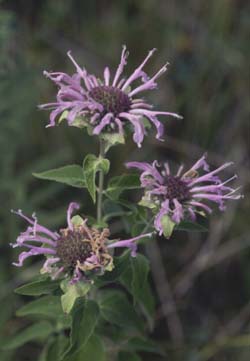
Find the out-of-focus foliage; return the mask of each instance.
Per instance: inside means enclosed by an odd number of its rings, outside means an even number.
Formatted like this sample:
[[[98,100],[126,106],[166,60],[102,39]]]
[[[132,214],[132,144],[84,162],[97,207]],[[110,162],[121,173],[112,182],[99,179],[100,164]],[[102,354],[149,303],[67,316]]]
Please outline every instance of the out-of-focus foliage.
[[[49,101],[55,96],[55,88],[42,75],[43,69],[69,71],[73,69],[65,53],[71,48],[78,61],[94,72],[101,73],[106,63],[116,67],[122,44],[126,43],[130,51],[128,73],[140,60],[148,49],[157,47],[159,52],[148,66],[152,72],[167,59],[171,64],[168,75],[160,81],[160,89],[154,93],[151,99],[161,108],[176,111],[184,116],[184,120],[170,120],[166,125],[167,136],[165,143],[157,143],[151,136],[140,151],[130,142],[130,154],[122,145],[110,151],[113,176],[124,172],[123,161],[130,159],[148,160],[167,157],[174,162],[184,162],[189,164],[207,149],[211,163],[216,165],[228,160],[233,160],[241,183],[244,188],[245,199],[237,204],[230,204],[226,213],[213,216],[209,235],[193,233],[187,237],[183,232],[175,233],[170,242],[160,238],[161,256],[182,325],[185,343],[178,349],[174,348],[163,311],[164,307],[159,300],[156,327],[153,336],[167,348],[170,360],[211,360],[248,361],[250,353],[249,329],[250,311],[250,295],[249,164],[250,141],[249,112],[249,69],[250,5],[246,0],[195,1],[143,0],[65,1],[6,0],[0,2],[0,185],[1,202],[0,219],[1,272],[0,319],[1,345],[12,334],[18,333],[28,322],[15,317],[14,313],[27,299],[13,294],[13,289],[27,280],[38,270],[37,262],[22,270],[12,268],[11,263],[16,257],[15,253],[9,246],[23,226],[10,212],[11,208],[20,208],[29,213],[36,211],[42,221],[48,226],[55,227],[62,224],[67,202],[76,199],[81,200],[87,213],[91,212],[89,195],[84,191],[32,178],[31,173],[80,162],[85,154],[94,152],[93,139],[73,128],[61,126],[55,129],[45,129],[49,114],[37,110],[37,104]],[[22,361],[37,360],[41,348],[39,343],[30,343],[22,348],[18,355],[8,351],[1,352],[1,361],[14,360]],[[157,281],[157,266],[151,258],[151,265]],[[120,224],[114,224],[114,230],[119,232]]]

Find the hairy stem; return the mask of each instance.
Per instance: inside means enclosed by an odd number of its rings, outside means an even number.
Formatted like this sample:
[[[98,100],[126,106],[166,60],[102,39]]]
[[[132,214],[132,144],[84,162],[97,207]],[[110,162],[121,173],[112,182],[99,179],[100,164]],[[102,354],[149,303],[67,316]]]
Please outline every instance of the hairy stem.
[[[104,172],[101,170],[100,169],[99,174],[98,190],[97,195],[97,222],[100,222],[102,218],[102,208],[103,192],[104,176]],[[105,156],[105,143],[101,138],[100,141],[100,146],[99,157],[102,158]]]

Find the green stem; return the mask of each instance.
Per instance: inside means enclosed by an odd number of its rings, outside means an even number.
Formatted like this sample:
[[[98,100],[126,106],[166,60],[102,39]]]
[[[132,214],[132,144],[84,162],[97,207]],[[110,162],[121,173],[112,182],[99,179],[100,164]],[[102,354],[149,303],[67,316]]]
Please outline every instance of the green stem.
[[[98,189],[97,196],[97,221],[98,223],[101,221],[102,217],[102,207],[103,193],[104,177],[104,173],[101,169],[99,172],[99,175]],[[100,139],[100,149],[99,156],[100,158],[104,158],[105,154],[105,143],[104,141]]]

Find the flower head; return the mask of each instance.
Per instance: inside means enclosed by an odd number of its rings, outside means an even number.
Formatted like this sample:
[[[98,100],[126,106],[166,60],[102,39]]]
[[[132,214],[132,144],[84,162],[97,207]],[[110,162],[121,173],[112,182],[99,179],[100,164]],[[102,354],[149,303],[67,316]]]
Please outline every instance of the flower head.
[[[139,239],[150,235],[148,233],[140,236],[126,240],[118,241],[111,243],[109,239],[110,233],[107,227],[101,231],[93,227],[87,226],[87,219],[84,220],[78,216],[71,218],[73,210],[80,208],[77,203],[71,202],[68,208],[67,215],[67,228],[54,232],[39,224],[35,215],[30,218],[26,216],[20,211],[14,212],[26,220],[29,224],[28,228],[18,236],[16,243],[12,244],[13,248],[18,247],[26,248],[27,250],[20,253],[18,262],[13,264],[18,267],[22,267],[26,258],[37,255],[42,255],[46,257],[41,272],[50,274],[51,278],[55,279],[59,277],[70,277],[72,284],[93,274],[102,274],[106,271],[111,271],[113,267],[113,259],[109,251],[110,248],[125,247],[131,248],[132,256],[136,256],[136,250],[137,246],[135,242]]]
[[[169,217],[176,224],[187,218],[191,218],[194,222],[196,218],[196,213],[204,212],[210,214],[212,209],[209,203],[212,202],[219,204],[220,211],[225,209],[225,200],[230,199],[238,199],[243,196],[235,193],[239,190],[231,188],[227,184],[238,176],[235,175],[223,182],[218,176],[218,173],[233,163],[226,163],[213,171],[209,171],[209,166],[206,160],[206,155],[203,155],[188,171],[183,172],[184,167],[180,166],[176,174],[171,174],[168,163],[160,164],[155,160],[152,164],[140,162],[130,162],[126,164],[128,168],[136,168],[142,171],[140,178],[142,188],[145,188],[145,194],[142,199],[141,204],[150,208],[155,211],[154,225],[156,229],[160,234],[164,233],[163,224],[163,220],[165,216]],[[202,174],[198,174],[200,170],[203,170]]]
[[[123,140],[125,128],[130,124],[133,129],[133,140],[140,147],[146,133],[145,118],[156,127],[157,134],[156,138],[161,139],[163,132],[163,125],[158,119],[158,115],[172,116],[181,118],[178,114],[154,110],[151,104],[142,98],[141,93],[157,88],[157,80],[167,69],[167,63],[157,72],[150,78],[143,69],[147,62],[152,56],[156,49],[151,50],[143,61],[128,78],[122,77],[129,53],[123,45],[120,62],[112,80],[110,69],[106,67],[103,75],[103,79],[98,79],[94,74],[89,74],[85,68],[81,68],[69,52],[68,55],[75,67],[76,71],[72,76],[61,72],[44,72],[44,74],[54,82],[59,87],[56,102],[41,105],[40,108],[45,109],[51,109],[50,120],[49,126],[56,126],[56,118],[65,118],[69,125],[82,127],[87,126],[92,134],[100,135],[106,138],[112,134],[117,134]]]

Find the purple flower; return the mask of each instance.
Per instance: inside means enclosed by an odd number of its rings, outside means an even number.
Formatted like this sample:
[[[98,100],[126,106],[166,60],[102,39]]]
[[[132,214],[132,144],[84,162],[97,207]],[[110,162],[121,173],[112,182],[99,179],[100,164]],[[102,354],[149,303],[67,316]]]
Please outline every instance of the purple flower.
[[[125,247],[130,248],[132,257],[136,257],[137,251],[137,245],[135,241],[136,241],[143,238],[150,237],[154,234],[152,233],[146,233],[148,234],[143,234],[133,238],[127,240],[117,241],[108,245],[108,248],[116,248]]]
[[[183,172],[183,166],[180,166],[176,174],[172,176],[168,163],[160,164],[155,160],[152,164],[140,162],[130,162],[125,165],[129,168],[136,168],[142,171],[140,178],[141,183],[141,187],[145,189],[145,193],[142,199],[141,204],[150,208],[155,212],[154,225],[157,231],[161,234],[163,233],[163,217],[167,216],[176,224],[187,218],[191,218],[194,222],[196,219],[196,213],[204,212],[209,214],[213,211],[209,203],[213,202],[218,204],[221,211],[225,209],[224,201],[228,199],[238,199],[243,196],[235,193],[239,190],[231,188],[227,184],[238,176],[235,175],[223,182],[218,176],[218,173],[233,163],[226,163],[213,171],[209,171],[209,166],[206,160],[206,155],[204,155],[187,171]],[[203,169],[202,175],[198,173],[201,169]]]
[[[77,126],[88,126],[92,134],[103,135],[118,134],[123,140],[124,132],[124,128],[131,124],[134,132],[133,139],[138,146],[140,147],[146,133],[145,118],[156,127],[156,138],[161,139],[163,132],[163,125],[158,119],[159,115],[172,116],[181,118],[178,114],[154,110],[152,106],[143,98],[141,94],[149,90],[157,88],[157,79],[167,71],[167,63],[157,72],[150,78],[143,69],[147,62],[152,56],[156,49],[152,49],[143,61],[128,78],[122,77],[129,53],[123,45],[120,62],[114,75],[111,80],[110,68],[106,67],[103,75],[103,79],[99,79],[94,75],[87,72],[85,68],[81,68],[72,56],[70,51],[68,54],[76,69],[76,73],[71,76],[65,73],[59,72],[44,72],[44,74],[54,82],[59,89],[57,94],[57,98],[55,102],[41,105],[40,108],[52,110],[50,116],[50,122],[48,126],[56,126],[56,119],[60,116],[59,121],[63,118],[67,119],[68,125]]]
[[[83,220],[78,216],[76,221],[70,217],[75,209],[79,209],[79,205],[73,202],[69,204],[67,215],[67,228],[58,230],[60,232],[54,232],[39,224],[34,213],[31,218],[24,215],[21,210],[14,212],[29,223],[28,228],[18,236],[16,243],[12,244],[12,248],[21,247],[27,249],[19,254],[18,262],[13,264],[18,267],[23,266],[24,261],[31,256],[42,255],[46,257],[41,272],[50,274],[51,278],[55,279],[59,277],[71,277],[71,284],[87,277],[93,273],[103,274],[104,271],[111,271],[113,268],[113,259],[108,250],[109,248],[126,247],[131,248],[132,256],[136,255],[136,241],[141,238],[148,236],[152,234],[145,234],[127,240],[117,241],[111,244],[108,238],[110,234],[109,230],[106,228],[101,231],[87,225],[87,219]]]

